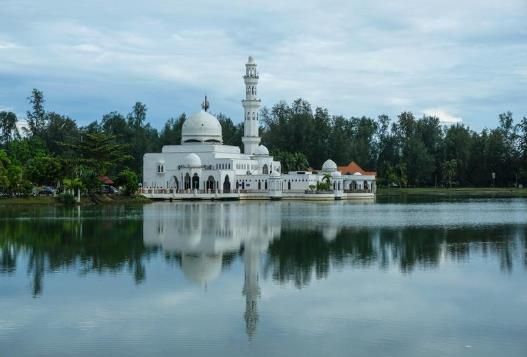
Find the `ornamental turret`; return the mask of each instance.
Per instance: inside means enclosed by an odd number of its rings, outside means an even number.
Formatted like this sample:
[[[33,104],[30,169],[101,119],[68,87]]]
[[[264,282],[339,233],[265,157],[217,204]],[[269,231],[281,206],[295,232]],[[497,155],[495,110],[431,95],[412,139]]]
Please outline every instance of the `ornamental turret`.
[[[246,98],[242,102],[244,110],[244,135],[242,139],[244,147],[244,153],[252,155],[256,153],[256,150],[260,142],[259,132],[259,109],[262,101],[257,96],[257,86],[259,77],[257,71],[257,66],[252,56],[249,56],[246,66],[246,72],[243,78],[246,86]]]

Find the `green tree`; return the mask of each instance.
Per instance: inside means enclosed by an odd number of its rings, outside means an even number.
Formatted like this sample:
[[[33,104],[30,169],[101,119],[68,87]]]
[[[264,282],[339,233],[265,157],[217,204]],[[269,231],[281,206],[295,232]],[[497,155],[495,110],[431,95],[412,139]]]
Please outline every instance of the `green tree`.
[[[454,159],[450,160],[443,163],[443,171],[448,182],[450,189],[452,186],[452,182],[453,178],[457,175],[457,161]]]
[[[177,145],[181,144],[182,127],[185,120],[186,120],[186,115],[182,114],[177,118],[170,118],[165,124],[160,134],[160,145]]]
[[[128,169],[124,169],[126,170],[121,171],[118,176],[116,181],[118,185],[123,186],[125,195],[129,196],[135,194],[139,187],[139,179],[135,172]]]
[[[69,159],[83,166],[95,175],[106,175],[117,165],[131,159],[129,152],[129,145],[115,143],[115,136],[104,133],[86,133],[81,136],[80,140],[73,144],[64,144],[75,152],[75,156]]]
[[[17,127],[17,118],[15,113],[3,111],[0,114],[0,145],[8,146],[10,142],[19,138],[19,133]]]
[[[40,185],[48,185],[55,186],[60,181],[62,174],[62,169],[61,162],[57,158],[45,155],[40,155],[33,158],[28,161],[25,169],[27,178],[35,184]]]
[[[443,161],[456,160],[457,166],[457,174],[461,184],[465,185],[468,183],[470,155],[471,155],[472,135],[470,129],[462,124],[456,124],[447,128],[446,130],[444,142],[444,149],[445,153]],[[442,177],[446,178],[445,173]]]
[[[31,105],[32,110],[27,112],[27,121],[29,129],[29,133],[34,136],[42,136],[47,125],[47,118],[44,106],[45,101],[44,97],[43,92],[37,89],[33,89],[30,97],[28,97],[29,104]]]
[[[11,162],[8,157],[6,152],[5,151],[0,149],[0,192],[5,192],[9,189],[10,183],[9,185],[8,167],[10,166]]]
[[[42,138],[45,142],[45,146],[50,153],[54,155],[62,155],[66,147],[61,143],[67,142],[71,143],[77,139],[80,135],[80,133],[76,123],[73,119],[53,112],[48,112],[46,115],[47,121],[47,125],[43,133]]]

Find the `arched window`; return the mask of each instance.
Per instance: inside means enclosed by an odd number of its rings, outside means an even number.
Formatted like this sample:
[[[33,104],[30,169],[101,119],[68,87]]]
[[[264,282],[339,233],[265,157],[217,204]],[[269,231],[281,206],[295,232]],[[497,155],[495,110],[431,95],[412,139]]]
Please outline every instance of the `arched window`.
[[[291,181],[288,181],[288,190],[291,190]]]
[[[268,174],[268,168],[267,164],[264,164],[263,168],[262,169],[262,174]]]
[[[215,190],[215,180],[213,176],[209,176],[206,182],[206,189],[211,191]]]
[[[199,190],[200,181],[199,176],[197,173],[195,173],[192,178],[192,189],[197,189]]]
[[[184,178],[184,189],[186,190],[191,188],[191,179],[189,173],[187,173]]]
[[[229,177],[230,176],[226,175],[224,180],[223,187],[223,192],[226,193],[230,193],[230,182]]]

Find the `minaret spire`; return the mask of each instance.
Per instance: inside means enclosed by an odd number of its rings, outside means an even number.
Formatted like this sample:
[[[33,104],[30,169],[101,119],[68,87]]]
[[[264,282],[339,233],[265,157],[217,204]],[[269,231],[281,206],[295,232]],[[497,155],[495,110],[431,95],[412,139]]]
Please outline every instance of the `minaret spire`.
[[[261,140],[258,133],[259,127],[259,110],[261,101],[257,96],[257,86],[259,78],[257,71],[257,66],[252,56],[249,56],[248,61],[246,64],[246,72],[243,78],[246,86],[246,98],[242,102],[244,110],[244,135],[242,139],[244,146],[244,154],[254,154]]]
[[[205,95],[205,98],[201,105],[202,108],[206,113],[210,106],[209,103],[207,99],[207,95]]]

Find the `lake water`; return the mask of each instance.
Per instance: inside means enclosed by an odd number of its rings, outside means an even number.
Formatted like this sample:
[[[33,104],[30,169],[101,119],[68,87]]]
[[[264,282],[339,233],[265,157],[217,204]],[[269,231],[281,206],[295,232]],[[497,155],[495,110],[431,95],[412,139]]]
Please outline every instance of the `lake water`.
[[[527,356],[527,199],[399,203],[336,202],[328,203],[286,202],[156,203],[143,206],[111,206],[83,208],[0,208],[0,356],[154,356],[159,355],[208,356]]]

